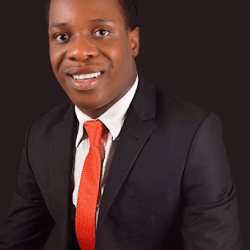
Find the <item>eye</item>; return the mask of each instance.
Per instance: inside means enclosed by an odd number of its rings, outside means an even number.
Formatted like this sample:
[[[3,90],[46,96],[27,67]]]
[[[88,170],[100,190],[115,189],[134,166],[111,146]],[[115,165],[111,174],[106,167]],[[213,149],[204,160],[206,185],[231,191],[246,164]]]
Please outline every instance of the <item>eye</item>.
[[[58,43],[66,43],[69,39],[70,38],[68,34],[59,34],[55,35],[55,38]]]
[[[101,30],[98,30],[93,34],[98,37],[103,37],[107,36],[110,32],[104,29],[99,29]]]

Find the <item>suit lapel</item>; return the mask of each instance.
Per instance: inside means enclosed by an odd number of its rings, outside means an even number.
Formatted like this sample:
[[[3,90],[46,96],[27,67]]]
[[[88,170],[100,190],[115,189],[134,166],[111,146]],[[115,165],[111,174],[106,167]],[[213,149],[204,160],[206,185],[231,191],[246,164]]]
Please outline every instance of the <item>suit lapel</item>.
[[[146,120],[152,119],[155,114],[155,89],[153,86],[141,79],[139,83],[138,89],[134,98],[127,113],[127,116],[120,134],[119,139],[106,182],[103,197],[102,199],[98,221],[97,236],[101,227],[102,223],[117,195],[122,185],[130,171],[135,161],[146,142],[153,130],[153,129],[146,124]]]
[[[72,190],[73,186],[72,179],[72,170],[74,159],[74,152],[75,148],[74,146],[76,130],[77,123],[74,114],[74,107],[72,104],[70,108],[67,112],[62,122],[57,125],[54,129],[52,143],[52,153],[51,158],[52,170],[51,174],[52,182],[52,189],[54,201],[56,205],[56,210],[59,221],[61,226],[65,226],[65,220],[68,220],[71,209],[72,199]]]

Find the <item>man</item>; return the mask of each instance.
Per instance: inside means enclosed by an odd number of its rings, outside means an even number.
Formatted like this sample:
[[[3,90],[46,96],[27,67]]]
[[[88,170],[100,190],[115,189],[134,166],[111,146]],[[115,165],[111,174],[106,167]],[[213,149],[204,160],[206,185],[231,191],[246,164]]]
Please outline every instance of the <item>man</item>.
[[[60,229],[63,249],[133,250],[162,249],[237,250],[241,248],[235,189],[231,178],[223,141],[221,124],[217,115],[160,91],[137,74],[135,59],[139,50],[139,31],[136,20],[136,6],[134,1],[118,0],[51,0],[48,11],[48,26],[51,62],[55,76],[71,101],[52,110],[38,115],[29,128],[21,163],[18,184],[10,209],[0,234],[0,249],[43,249],[50,232],[56,223]],[[91,127],[98,123],[98,129]],[[99,143],[94,145],[94,140]]]

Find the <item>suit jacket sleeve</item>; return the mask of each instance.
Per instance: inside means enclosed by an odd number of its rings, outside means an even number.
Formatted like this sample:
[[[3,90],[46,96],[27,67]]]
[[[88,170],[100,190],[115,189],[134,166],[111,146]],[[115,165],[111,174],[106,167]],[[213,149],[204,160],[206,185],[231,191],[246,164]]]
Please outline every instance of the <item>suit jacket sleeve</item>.
[[[183,226],[184,245],[186,250],[237,250],[241,249],[241,243],[237,207],[235,187],[232,181],[227,157],[222,137],[222,126],[219,118],[215,113],[210,113],[202,121],[196,131],[187,159],[186,166],[183,178],[183,190],[185,198],[185,204],[183,214],[184,228]]]
[[[26,140],[25,146],[22,155],[17,187],[9,210],[4,223],[1,229],[0,236],[0,250],[34,250],[43,249],[54,225],[54,222],[50,215],[49,211],[48,211],[42,195],[36,181],[35,177],[29,164],[28,154],[29,140],[29,131]]]

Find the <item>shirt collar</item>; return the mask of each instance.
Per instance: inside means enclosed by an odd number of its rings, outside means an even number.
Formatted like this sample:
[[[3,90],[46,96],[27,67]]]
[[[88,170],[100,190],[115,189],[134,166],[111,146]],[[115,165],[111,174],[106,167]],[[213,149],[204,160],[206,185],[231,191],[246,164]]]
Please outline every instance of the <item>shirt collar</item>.
[[[96,119],[93,119],[85,114],[76,106],[75,107],[75,111],[79,124],[78,133],[76,139],[76,147],[78,147],[80,142],[81,142],[84,132],[83,126],[86,121],[89,120],[100,120],[107,128],[111,134],[113,142],[116,138],[117,138],[121,130],[122,126],[124,122],[126,113],[131,103],[136,91],[138,84],[139,79],[137,74],[136,80],[133,85],[126,94],[111,107],[104,113]]]

